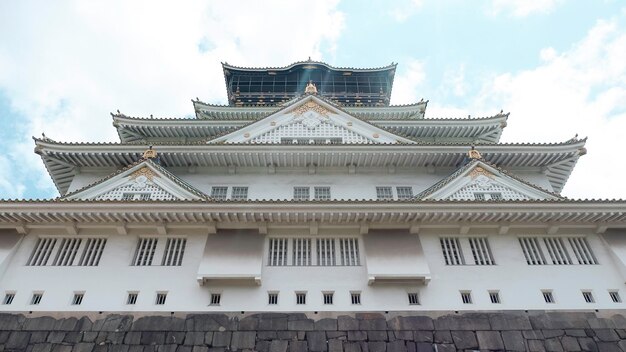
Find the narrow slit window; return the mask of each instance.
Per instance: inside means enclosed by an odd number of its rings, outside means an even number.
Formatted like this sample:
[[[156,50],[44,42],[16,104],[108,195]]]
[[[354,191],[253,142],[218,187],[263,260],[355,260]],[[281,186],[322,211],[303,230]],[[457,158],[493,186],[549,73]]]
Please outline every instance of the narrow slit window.
[[[555,299],[552,291],[542,291],[542,294],[545,302],[548,303],[555,303]]]
[[[327,239],[317,239],[316,243],[317,247],[317,265],[322,266],[336,266],[335,251],[335,243],[334,239],[330,239],[326,238]]]
[[[413,192],[412,187],[396,187],[397,195],[398,199],[401,200],[412,199],[413,197]]]
[[[360,305],[361,303],[361,293],[359,292],[351,292],[351,301],[352,305]]]
[[[317,200],[330,200],[331,198],[330,187],[314,187],[314,199]]]
[[[84,295],[84,293],[75,293],[72,299],[72,305],[81,305],[83,301]]]
[[[129,305],[135,305],[137,302],[138,296],[138,292],[129,292],[127,296],[126,304]]]
[[[43,266],[47,265],[47,263],[57,242],[57,239],[53,238],[39,238],[32,253],[27,263],[28,266]]]
[[[578,263],[578,264],[589,265],[599,264],[586,238],[582,237],[569,237],[568,241],[573,251],[573,253]]]
[[[133,266],[148,266],[152,265],[153,258],[155,253],[158,240],[157,238],[140,238],[137,245],[134,256],[133,261]]]
[[[344,238],[339,240],[340,249],[341,257],[341,265],[346,266],[356,266],[360,265],[358,238]]]
[[[157,293],[155,303],[157,305],[164,305],[166,302],[167,297],[167,293],[163,292],[159,293]]]
[[[236,200],[247,200],[248,198],[248,187],[233,187],[232,190],[231,199]]]
[[[534,237],[520,237],[519,242],[528,265],[545,265],[546,263],[545,257],[539,244],[538,238]]]
[[[103,238],[91,238],[86,240],[86,243],[78,263],[79,266],[98,266],[104,249],[107,241],[107,239]]]
[[[227,199],[227,195],[228,187],[218,186],[213,186],[211,190],[211,198],[218,200],[223,200]]]
[[[568,265],[572,264],[571,260],[567,252],[562,238],[554,237],[548,237],[544,239],[544,243],[548,251],[552,264],[559,265]]]
[[[219,293],[212,293],[210,297],[210,305],[214,305],[215,306],[220,305],[221,301],[221,294]]]
[[[445,262],[446,265],[464,265],[465,261],[461,251],[461,247],[458,238],[454,237],[448,237],[446,238],[440,238],[440,242]]]
[[[408,293],[408,299],[409,305],[418,305],[420,304],[419,295],[417,292],[410,292],[412,293]]]
[[[54,260],[52,266],[69,266],[73,265],[74,260],[76,257],[77,253],[83,239],[73,238],[62,238]]]
[[[595,300],[591,291],[582,291],[582,296],[586,303],[595,303]]]
[[[288,242],[287,238],[269,238],[269,255],[268,262],[270,266],[287,266],[287,257],[288,247],[287,249]]]
[[[278,303],[278,293],[277,293],[271,292],[273,293],[268,293],[268,304],[271,305],[277,305]]]
[[[332,305],[333,303],[333,299],[334,293],[332,292],[324,292],[323,295],[323,303],[326,305]]]
[[[310,200],[309,187],[294,187],[293,192],[293,199],[296,200]]]
[[[481,238],[469,238],[469,242],[472,253],[474,260],[474,265],[495,265],[495,261],[493,260],[493,256],[487,238],[483,237]]]
[[[388,200],[393,199],[392,187],[376,187],[376,191],[377,199],[380,200]]]
[[[39,305],[41,302],[43,295],[43,293],[41,292],[36,292],[32,294],[32,296],[30,302],[31,305]]]
[[[463,305],[464,304],[472,304],[472,302],[471,291],[461,291],[460,293]]]
[[[499,291],[489,291],[489,295],[491,303],[496,304],[500,304],[501,302]]]
[[[621,303],[622,301],[621,297],[620,296],[618,291],[616,290],[612,291],[609,291],[609,295],[612,301],[612,302],[617,303]]]
[[[297,292],[296,295],[296,304],[301,305],[307,304],[306,303],[306,293],[301,292]]]
[[[15,297],[15,292],[7,292],[3,300],[3,305],[11,305]]]
[[[166,242],[165,249],[161,265],[166,266],[181,266],[186,245],[186,238],[168,238]]]
[[[308,266],[312,265],[311,251],[311,247],[312,241],[310,238],[293,238],[292,241],[292,266]]]

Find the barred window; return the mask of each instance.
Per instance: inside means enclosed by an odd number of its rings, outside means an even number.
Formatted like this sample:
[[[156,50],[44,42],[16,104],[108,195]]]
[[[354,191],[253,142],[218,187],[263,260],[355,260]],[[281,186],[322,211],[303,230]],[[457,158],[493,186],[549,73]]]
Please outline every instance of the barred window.
[[[166,242],[165,249],[161,265],[166,266],[181,266],[185,249],[186,243],[186,238],[168,238]]]
[[[45,266],[47,263],[51,255],[57,241],[57,239],[53,238],[39,238],[32,253],[28,260],[27,265],[32,266]]]
[[[5,296],[2,303],[4,305],[8,305],[12,304],[13,301],[15,297],[15,292],[9,292],[5,293]]]
[[[548,251],[552,264],[563,265],[572,264],[571,260],[567,252],[562,238],[549,237],[551,238],[544,238],[544,243]]]
[[[499,291],[489,291],[489,295],[491,303],[496,304],[500,304],[501,302],[500,298]]]
[[[469,242],[472,253],[474,260],[474,265],[495,265],[495,263],[487,238],[483,237],[477,238],[469,238]]]
[[[582,296],[586,303],[595,303],[595,300],[591,291],[582,291]]]
[[[541,247],[540,249],[538,238],[534,237],[522,237],[518,239],[528,265],[545,265],[546,261],[543,253]]]
[[[301,305],[307,304],[306,303],[306,293],[304,292],[296,292],[296,304]]]
[[[609,290],[609,295],[612,301],[612,302],[617,303],[621,303],[622,301],[621,297],[620,296],[618,291],[616,290],[611,290],[610,292]]]
[[[314,187],[314,199],[317,200],[330,200],[331,198],[330,187]]]
[[[297,266],[308,266],[312,265],[311,250],[312,240],[308,238],[293,238],[292,241],[293,256],[292,259],[292,265]]]
[[[408,300],[410,305],[419,305],[420,303],[419,298],[419,294],[416,292],[410,292],[412,293],[408,293]]]
[[[80,292],[81,293],[75,293],[72,300],[72,305],[81,305],[84,297],[84,293]]]
[[[542,293],[544,300],[547,303],[556,303],[555,300],[554,296],[551,290],[543,290]]]
[[[156,296],[155,303],[157,305],[164,305],[166,302],[167,297],[167,293],[163,292],[159,292]]]
[[[580,264],[588,265],[593,264],[598,264],[598,262],[586,238],[580,237],[569,237],[568,241],[573,251],[573,253],[579,265]]]
[[[34,292],[32,295],[30,302],[31,305],[39,305],[41,302],[43,296],[43,292]]]
[[[351,297],[351,301],[352,305],[360,305],[361,303],[361,293],[359,292],[352,292],[350,293]]]
[[[358,238],[343,238],[339,239],[339,243],[341,256],[341,265],[348,266],[356,266],[360,265],[359,253]]]
[[[334,293],[332,292],[324,292],[323,295],[323,303],[326,305],[332,305],[333,303],[333,299]]]
[[[440,238],[440,242],[442,250],[446,265],[464,265],[465,263],[461,250],[459,239],[455,237],[447,237],[443,238]]]
[[[227,195],[228,187],[220,186],[213,186],[211,192],[211,198],[218,200],[223,200],[227,199]]]
[[[324,239],[317,239],[316,243],[317,245],[317,265],[324,266],[332,266],[336,265],[335,252],[335,243],[333,239],[326,238]]]
[[[77,238],[63,238],[58,249],[54,260],[52,266],[71,266],[75,258],[82,240]]]
[[[376,191],[377,199],[380,200],[388,200],[393,199],[392,187],[376,187]]]
[[[88,238],[78,263],[79,266],[98,266],[105,246],[108,239],[102,238]]]
[[[132,265],[137,266],[151,266],[154,256],[158,240],[157,238],[140,238],[137,245],[133,259]]]
[[[212,293],[210,299],[210,305],[220,305],[221,301],[221,294],[219,293]]]
[[[248,187],[233,187],[232,190],[231,199],[236,200],[247,200],[248,198]]]
[[[402,200],[403,199],[409,199],[413,198],[413,192],[412,187],[396,187],[397,195],[398,199]]]
[[[127,296],[126,304],[129,305],[135,305],[137,301],[138,297],[138,292],[129,292]]]
[[[140,192],[124,192],[122,195],[122,200],[127,200],[125,201],[132,200],[143,200],[141,201],[149,200],[151,199],[151,195],[150,193]]]
[[[294,187],[293,192],[293,199],[296,200],[310,200],[309,187]]]
[[[278,293],[275,293],[272,292],[268,293],[268,304],[271,305],[277,305],[278,303]]]
[[[270,238],[269,243],[269,255],[268,262],[270,266],[283,266],[287,265],[287,250],[288,240],[285,238]]]
[[[463,305],[464,304],[472,304],[472,302],[471,291],[461,291],[460,293],[461,295]]]

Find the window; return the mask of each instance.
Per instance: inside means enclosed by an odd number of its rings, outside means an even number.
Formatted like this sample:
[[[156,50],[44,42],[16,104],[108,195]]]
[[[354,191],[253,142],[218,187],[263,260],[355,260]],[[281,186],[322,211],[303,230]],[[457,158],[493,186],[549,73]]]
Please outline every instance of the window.
[[[161,265],[166,266],[181,266],[186,244],[186,238],[168,238],[166,242],[165,249]]]
[[[156,248],[158,240],[157,238],[140,238],[137,245],[133,260],[132,265],[137,266],[148,266],[152,265],[152,263]]]
[[[269,241],[269,258],[268,262],[270,266],[283,266],[287,265],[287,243],[288,243],[286,238],[271,238]]]
[[[333,239],[317,239],[316,243],[317,245],[317,265],[324,266],[332,266],[336,265],[335,252],[335,243]]]
[[[34,292],[32,295],[30,303],[32,305],[39,305],[41,301],[43,296],[43,292]]]
[[[502,200],[503,198],[501,193],[499,192],[493,192],[489,193],[481,192],[475,192],[473,193],[475,201],[476,200]]]
[[[128,305],[135,305],[137,301],[138,296],[138,292],[128,292],[126,303]]]
[[[81,305],[84,297],[84,293],[80,292],[81,293],[74,293],[74,294],[71,305]]]
[[[386,200],[393,199],[392,187],[376,187],[376,191],[377,199],[380,200]]]
[[[396,187],[397,195],[398,199],[401,200],[405,199],[409,199],[413,198],[413,192],[412,187]]]
[[[248,198],[248,187],[232,187],[231,199],[236,200],[247,200]]]
[[[52,238],[39,238],[32,253],[28,260],[27,265],[32,266],[45,266],[47,263],[54,247],[58,239]]]
[[[271,292],[269,293],[268,294],[268,304],[271,305],[277,305],[278,303],[278,293]]]
[[[128,192],[127,192],[126,192],[122,194],[122,200],[143,200],[141,201],[150,200],[151,198],[151,194],[149,193]]]
[[[446,238],[440,238],[440,242],[442,249],[446,265],[464,265],[465,263],[461,250],[458,238],[452,237]]]
[[[293,192],[293,199],[296,200],[310,200],[309,187],[294,187]]]
[[[155,305],[164,305],[166,301],[167,295],[167,293],[165,292],[158,292],[156,296]]]
[[[210,305],[220,305],[221,299],[221,293],[211,293],[210,300]]]
[[[100,259],[106,243],[106,238],[83,238],[70,237],[66,238],[39,238],[32,253],[26,265],[35,266],[43,266],[47,265],[60,266],[70,266],[74,265],[83,266],[97,266]],[[80,251],[80,256],[77,255]]]
[[[612,291],[609,291],[609,295],[612,301],[612,302],[617,303],[621,303],[622,301],[618,291],[616,290]]]
[[[7,292],[3,300],[3,305],[8,305],[12,304],[13,301],[15,297],[15,292]]]
[[[587,265],[592,264],[599,264],[589,245],[586,238],[578,237],[571,237],[567,239],[571,247],[574,255],[579,264],[583,264]]]
[[[341,259],[341,265],[348,266],[356,266],[360,265],[359,253],[358,240],[357,238],[344,238],[339,240]]]
[[[582,291],[582,296],[586,303],[595,303],[595,300],[591,291]]]
[[[218,200],[223,200],[227,199],[227,193],[228,187],[218,186],[213,186],[211,192],[211,198]]]
[[[528,265],[545,265],[546,263],[545,258],[539,244],[538,238],[534,237],[523,237],[518,239]]]
[[[302,292],[296,292],[296,304],[301,305],[307,304],[306,303],[306,293]]]
[[[480,238],[469,238],[469,242],[472,253],[474,260],[474,265],[495,265],[495,260],[494,262],[493,257],[487,238],[482,237]]]
[[[331,187],[314,187],[314,199],[317,200],[329,200],[331,199],[330,188]]]
[[[292,265],[297,266],[308,266],[312,265],[311,250],[311,244],[312,240],[307,238],[295,238],[292,240],[293,254],[292,261]]]
[[[491,303],[496,304],[500,304],[501,302],[500,298],[499,291],[488,291]]]
[[[562,238],[554,237],[544,238],[544,243],[548,251],[552,264],[559,265],[565,265],[572,264],[571,260],[567,252]]]
[[[419,297],[418,293],[414,292],[412,293],[408,293],[408,300],[410,305],[418,305],[420,304]]]
[[[553,294],[551,290],[542,290],[542,294],[545,302],[548,303],[555,303],[555,300]]]
[[[575,264],[588,265],[599,264],[585,237],[552,237],[543,237],[543,242],[545,249],[541,247],[538,237],[524,237],[519,239],[524,255],[529,265],[544,265],[548,263],[544,254],[544,249],[548,253],[550,264],[557,265],[570,265]]]
[[[332,292],[324,292],[323,295],[323,303],[326,305],[332,305],[333,303],[333,299],[334,293]]]
[[[72,265],[78,251],[78,249],[81,244],[82,240],[77,238],[63,238],[58,249],[52,265],[55,266],[68,266]]]
[[[107,241],[105,238],[91,238],[86,240],[86,243],[78,263],[79,266],[98,266],[103,251]]]
[[[472,304],[472,302],[471,291],[460,291],[460,293],[463,305],[464,304]]]
[[[350,293],[351,297],[351,301],[352,305],[360,305],[361,303],[361,293],[359,292],[352,292]]]

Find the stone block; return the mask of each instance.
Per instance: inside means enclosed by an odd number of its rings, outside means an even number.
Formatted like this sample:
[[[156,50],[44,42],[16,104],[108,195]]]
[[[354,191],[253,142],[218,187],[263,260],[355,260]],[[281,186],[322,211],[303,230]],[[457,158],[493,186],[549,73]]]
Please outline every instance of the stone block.
[[[176,352],[178,348],[179,345],[175,344],[165,344],[163,345],[159,345],[155,346],[157,351],[158,352]],[[111,349],[111,347],[110,346],[108,352],[112,352]],[[121,352],[127,352],[125,351],[118,351]]]
[[[231,322],[228,317],[224,314],[194,314],[192,315],[188,315],[185,321],[185,327],[187,331],[223,331],[228,330],[232,327]]]
[[[367,332],[363,331],[348,331],[348,341],[366,341],[367,339]]]
[[[208,348],[208,352],[225,352],[226,350],[226,349],[222,347],[217,348],[213,347],[215,348]]]
[[[598,351],[603,352],[622,352],[621,348],[620,348],[616,342],[597,342],[597,345]]]
[[[111,331],[129,331],[132,325],[133,320],[133,316],[129,315],[125,315],[111,314],[102,319],[95,321],[92,325],[91,330],[103,332],[104,331],[110,332]]]
[[[258,331],[257,334],[257,339],[262,340],[272,340],[277,339],[277,332],[275,331]]]
[[[255,347],[256,339],[256,331],[236,331],[232,333],[231,346],[231,350],[252,349]]]
[[[41,344],[36,344],[32,345],[32,349],[31,352],[50,352],[52,351],[52,347],[53,345],[49,343],[39,343]]]
[[[168,332],[166,333],[165,344],[174,344],[179,345],[184,343],[186,333],[177,331],[175,332]]]
[[[476,331],[477,338],[480,349],[493,350],[500,350],[504,349],[504,345],[499,331]]]
[[[455,352],[457,351],[455,345],[453,344],[436,344],[435,347],[435,351],[440,352]]]
[[[277,338],[281,340],[299,340],[298,337],[297,332],[295,331],[277,331],[276,334],[277,334]]]
[[[565,335],[575,337],[586,337],[587,335],[584,329],[568,329],[566,330],[565,331]]]
[[[90,331],[84,331],[82,337],[82,342],[94,342],[99,333],[98,332]]]
[[[434,326],[433,319],[429,317],[425,316],[411,316],[407,317],[395,317],[386,322],[389,329],[394,330],[433,330]]]
[[[204,345],[205,341],[205,332],[200,332],[190,331],[185,333],[183,344],[186,345]],[[169,332],[168,335],[169,337]]]
[[[394,335],[396,340],[413,340],[413,331],[402,330],[400,331],[394,331]]]
[[[528,316],[511,314],[498,313],[496,314],[491,314],[488,316],[491,327],[491,329],[496,330],[533,330]]]
[[[581,351],[581,349],[576,337],[569,336],[565,336],[561,338],[561,342],[562,346],[565,351],[572,352]]]
[[[338,330],[346,331],[353,330],[359,330],[359,321],[356,319],[352,317],[343,315],[345,316],[340,316],[337,318],[337,322]],[[345,347],[344,345],[344,349],[345,351]]]
[[[550,338],[562,336],[565,334],[565,331],[560,329],[555,329],[553,330],[542,330],[542,331],[544,338]]]
[[[124,343],[128,345],[139,345],[141,342],[141,332],[127,332],[124,339]]]
[[[385,330],[381,331],[368,331],[367,334],[367,339],[370,341],[386,341],[387,339],[387,331],[383,331]]]
[[[451,335],[455,345],[456,345],[457,349],[478,349],[478,342],[475,335],[474,331],[458,330],[454,330],[456,331],[451,331]]]
[[[47,331],[33,331],[35,332],[31,332],[29,344],[43,343],[46,342],[47,337],[48,333]],[[0,334],[5,335],[6,335],[6,338],[2,339],[2,343],[6,342],[7,339],[10,334],[10,331],[2,331],[4,332],[0,332]]]
[[[347,332],[345,331],[326,331],[327,340],[328,339],[340,339],[347,340]]]
[[[534,340],[543,340],[544,338],[544,336],[541,330],[530,330],[528,331],[522,331],[523,336],[525,339]]]
[[[256,343],[255,347],[255,351],[262,352],[270,352],[270,350],[271,342],[269,341],[262,340],[258,340]]]
[[[23,325],[23,331],[49,331],[54,330],[54,328],[57,323],[56,319],[51,317],[45,316],[43,317],[31,318],[27,318]]]
[[[308,346],[307,341],[292,341],[294,340],[290,341],[289,342],[288,348],[289,352],[308,352]]]
[[[613,320],[605,318],[592,318],[587,320],[590,328],[595,329],[613,329],[617,328]]]
[[[525,351],[526,349],[524,342],[524,339],[520,331],[511,331],[507,330],[501,332],[501,336],[507,351]]]
[[[210,351],[208,347],[204,346],[193,346],[192,348],[192,352],[208,352]]]
[[[528,347],[528,351],[533,352],[545,352],[545,345],[543,340],[529,340],[527,341]]]
[[[58,345],[54,345],[52,349],[52,352],[71,352],[73,347],[72,345],[64,345],[56,344]]]
[[[434,328],[437,330],[490,330],[491,328],[488,316],[485,314],[473,313],[470,313],[459,316],[460,315],[448,315],[437,318],[434,322]]]
[[[47,338],[47,342],[54,343],[61,343],[63,340],[65,336],[65,332],[61,332],[53,331],[49,333]]]
[[[558,352],[562,352],[564,351],[562,346],[560,342],[560,339],[555,337],[556,338],[548,338],[544,341],[545,345],[546,351]]]
[[[434,350],[434,348],[432,344],[431,343],[423,342],[417,342],[416,345],[416,352],[433,352]]]
[[[75,331],[78,321],[78,319],[74,317],[69,317],[71,318],[65,318],[57,320],[54,327],[54,330],[65,331]]]
[[[288,347],[288,341],[278,340],[274,340],[270,342],[269,348],[269,352],[286,352]]]
[[[315,327],[315,322],[311,319],[301,319],[299,320],[288,320],[288,330],[305,331],[311,331],[316,330]]]
[[[618,342],[618,346],[623,350],[621,351],[626,351],[626,339],[623,339]]]
[[[535,315],[530,315],[529,318],[533,329],[537,329],[541,330],[548,329],[546,330],[555,329],[582,329],[589,328],[588,319],[596,318],[593,313],[579,312],[550,312],[548,313],[543,313]]]
[[[228,347],[230,343],[232,335],[232,332],[228,331],[215,331],[213,335],[213,339],[211,345],[214,347]]]
[[[368,351],[371,352],[386,352],[386,343],[382,341],[371,341],[369,342],[368,343]]]
[[[444,330],[440,330],[442,331],[435,331],[434,334],[434,342],[440,344],[454,344],[450,331]]]
[[[620,339],[616,332],[612,329],[592,329],[595,333],[595,335],[600,341],[609,342],[619,341]]]
[[[387,346],[386,351],[389,352],[407,352],[407,349],[404,341],[394,341],[392,342],[388,342],[386,348]]]
[[[213,338],[214,332],[210,331],[206,331],[204,335],[204,343],[207,345],[211,345]]]
[[[279,330],[288,330],[288,317],[286,314],[276,313],[264,313],[259,315],[259,319],[258,330],[270,330],[274,331]]]
[[[160,345],[164,344],[165,340],[166,334],[165,332],[147,331],[143,331],[145,332],[141,332],[141,335],[140,344],[145,345]]]
[[[131,346],[125,345],[109,345],[107,351],[108,352],[128,352],[130,347]],[[159,346],[155,346],[159,352],[175,352],[176,350],[177,345],[163,345]]]
[[[361,344],[357,342],[354,342],[350,343],[345,343],[344,346],[344,352],[362,352],[361,348]]]
[[[369,352],[369,350],[368,343],[365,341],[360,341],[359,344],[360,342],[361,351],[364,352]]]
[[[4,343],[4,348],[9,350],[12,349],[25,349],[29,343],[30,337],[30,333],[23,331],[14,331],[10,333],[10,334],[5,344]]]
[[[258,325],[259,321],[257,316],[249,316],[239,320],[238,329],[242,331],[251,331],[258,330]]]
[[[167,316],[147,316],[137,319],[132,325],[131,330],[134,331],[185,331],[185,320],[179,318]]]
[[[306,339],[308,343],[308,347],[310,351],[318,352],[327,351],[327,343],[326,336],[325,332],[321,331],[322,332],[315,331],[311,331],[306,333]]]
[[[343,352],[343,341],[335,339],[331,340],[328,340],[328,352]]]
[[[407,352],[416,352],[416,346],[415,342],[411,341],[406,341],[405,344],[407,348]]]
[[[126,332],[111,332],[107,334],[106,342],[110,344],[122,344],[125,337]],[[70,337],[74,334],[80,334],[76,332],[68,332],[66,336],[64,340],[64,341],[69,342],[73,342]]]
[[[26,319],[23,315],[10,314],[4,313],[0,313],[0,331],[20,330],[22,325]]]
[[[337,324],[337,319],[325,318],[314,322],[314,329],[320,331],[333,331],[338,330]]]
[[[611,318],[616,328],[621,329],[626,329],[626,317],[620,314],[616,314],[611,317]],[[0,323],[1,325],[1,321]]]
[[[379,318],[375,319],[366,319],[358,320],[359,322],[359,329],[362,330],[368,331],[373,330],[383,330],[387,329],[387,321],[383,318]]]
[[[423,331],[419,330],[421,331],[414,331],[413,333],[415,342],[423,342],[432,343],[433,341],[433,332],[431,331]]]
[[[129,347],[129,351],[127,352],[144,352],[143,350],[143,346],[139,345],[132,345],[130,346]],[[184,351],[186,350],[179,351],[182,352],[191,352],[191,348],[189,348],[189,351]],[[177,348],[177,352],[179,352],[178,350]],[[181,349],[181,347],[178,348]]]
[[[620,338],[621,339],[626,339],[626,330],[622,329],[616,329],[615,331],[618,335]]]

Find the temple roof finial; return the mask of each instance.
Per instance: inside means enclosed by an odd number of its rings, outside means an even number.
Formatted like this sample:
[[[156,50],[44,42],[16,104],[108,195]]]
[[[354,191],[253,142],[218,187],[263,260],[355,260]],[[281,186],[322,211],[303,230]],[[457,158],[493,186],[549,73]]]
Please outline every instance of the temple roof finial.
[[[148,149],[143,153],[143,159],[153,159],[157,157],[157,153],[156,150],[154,150],[152,145],[150,145]]]
[[[317,94],[317,90],[316,86],[310,80],[305,89],[305,94]]]
[[[468,157],[471,159],[482,159],[482,157],[479,151],[476,150],[474,145],[472,145],[470,150],[468,153]]]

